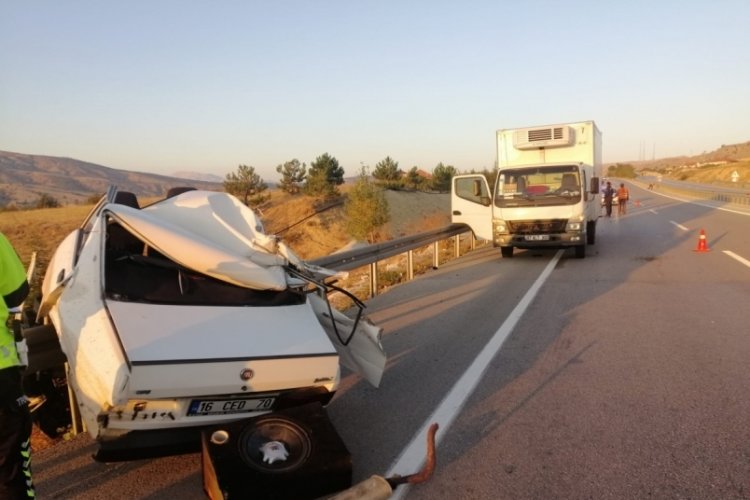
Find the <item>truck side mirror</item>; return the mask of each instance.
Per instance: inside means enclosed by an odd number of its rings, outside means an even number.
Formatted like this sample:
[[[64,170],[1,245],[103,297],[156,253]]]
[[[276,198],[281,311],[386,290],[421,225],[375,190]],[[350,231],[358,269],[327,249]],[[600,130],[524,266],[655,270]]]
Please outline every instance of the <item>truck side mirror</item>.
[[[590,192],[593,194],[598,194],[599,192],[600,181],[598,177],[597,178],[596,176],[591,178],[590,185]]]
[[[491,202],[490,198],[483,188],[484,184],[481,180],[477,179],[472,182],[472,192],[473,196],[479,198],[479,202],[484,206],[490,206]]]

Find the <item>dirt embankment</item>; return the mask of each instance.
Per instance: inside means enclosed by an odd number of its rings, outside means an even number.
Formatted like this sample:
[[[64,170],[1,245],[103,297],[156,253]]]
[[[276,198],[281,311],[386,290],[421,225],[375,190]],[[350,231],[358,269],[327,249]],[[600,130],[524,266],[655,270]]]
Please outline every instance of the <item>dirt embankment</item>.
[[[277,234],[303,258],[310,259],[330,254],[352,244],[351,238],[346,234],[343,201],[339,200],[338,204],[303,196],[292,196],[279,192],[273,192],[270,200],[259,209],[267,233]],[[389,206],[390,220],[379,232],[379,240],[383,241],[442,227],[450,224],[450,195],[446,193],[434,193],[394,191],[384,192]]]

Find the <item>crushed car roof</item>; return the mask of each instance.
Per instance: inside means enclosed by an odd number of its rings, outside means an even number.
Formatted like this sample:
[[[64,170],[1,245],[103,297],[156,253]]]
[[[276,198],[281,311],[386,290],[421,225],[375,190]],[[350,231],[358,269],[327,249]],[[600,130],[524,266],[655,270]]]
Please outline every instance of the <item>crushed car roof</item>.
[[[275,237],[263,233],[261,224],[252,210],[227,193],[193,190],[140,209],[114,203],[107,204],[104,209],[115,221],[154,249],[181,265],[220,280],[244,287],[262,290],[284,290],[287,286],[287,279],[283,267],[288,262],[286,256],[279,254],[279,244]]]

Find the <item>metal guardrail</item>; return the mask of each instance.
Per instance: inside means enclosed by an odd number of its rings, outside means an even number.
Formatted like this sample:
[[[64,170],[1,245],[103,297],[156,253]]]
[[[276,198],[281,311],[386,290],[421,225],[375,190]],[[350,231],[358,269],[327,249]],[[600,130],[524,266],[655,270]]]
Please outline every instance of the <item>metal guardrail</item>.
[[[312,264],[336,270],[350,270],[370,265],[370,297],[377,295],[377,262],[402,254],[407,254],[407,281],[414,278],[413,251],[428,245],[433,245],[433,268],[438,268],[439,262],[438,242],[454,237],[455,258],[460,255],[460,235],[468,232],[471,236],[470,248],[474,250],[476,241],[470,228],[464,224],[452,224],[442,228],[375,244],[336,253],[308,261]]]
[[[694,189],[665,185],[660,185],[656,187],[659,192],[667,192],[681,195],[697,199],[742,206],[750,206],[750,195],[739,193],[724,192],[700,189]]]
[[[363,247],[336,253],[309,261],[313,264],[337,270],[349,270],[369,264],[445,239],[467,232],[472,231],[466,224],[452,224],[443,228],[425,232]]]
[[[745,193],[733,191],[714,189],[710,189],[710,186],[701,187],[695,186],[680,186],[657,182],[652,184],[655,191],[659,192],[676,194],[690,198],[716,202],[747,207],[750,206],[750,192]],[[650,183],[640,179],[636,179],[640,186],[645,188]]]

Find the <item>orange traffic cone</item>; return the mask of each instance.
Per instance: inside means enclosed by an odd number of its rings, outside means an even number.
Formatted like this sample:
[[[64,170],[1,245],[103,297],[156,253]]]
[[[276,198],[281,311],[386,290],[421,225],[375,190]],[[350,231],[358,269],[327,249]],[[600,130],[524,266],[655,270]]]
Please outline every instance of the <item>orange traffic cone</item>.
[[[697,247],[695,250],[697,252],[706,252],[710,251],[707,244],[705,231],[701,228]]]

